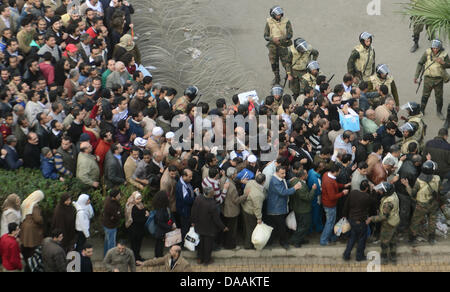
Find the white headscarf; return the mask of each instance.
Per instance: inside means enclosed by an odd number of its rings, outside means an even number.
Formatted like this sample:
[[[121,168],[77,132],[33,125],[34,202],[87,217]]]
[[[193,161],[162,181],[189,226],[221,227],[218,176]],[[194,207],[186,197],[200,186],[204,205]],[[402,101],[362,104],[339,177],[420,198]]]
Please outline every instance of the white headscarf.
[[[94,215],[94,211],[91,204],[87,204],[88,200],[90,199],[89,195],[85,194],[81,194],[76,202],[73,203],[73,204],[77,211],[84,211],[88,214],[89,218],[92,218]]]
[[[21,206],[22,212],[22,221],[24,221],[27,215],[28,215],[32,214],[34,206],[37,204],[42,200],[44,199],[44,194],[41,190],[37,190],[29,195],[23,202]]]

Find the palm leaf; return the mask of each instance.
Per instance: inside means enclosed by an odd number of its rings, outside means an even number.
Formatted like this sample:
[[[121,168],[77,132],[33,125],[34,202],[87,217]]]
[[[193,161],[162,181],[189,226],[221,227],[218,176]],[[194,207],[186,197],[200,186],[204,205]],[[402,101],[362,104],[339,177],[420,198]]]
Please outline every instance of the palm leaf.
[[[407,4],[402,13],[411,17],[416,23],[420,23],[426,25],[429,35],[435,35],[442,39],[448,39],[450,36],[450,0],[414,0]]]

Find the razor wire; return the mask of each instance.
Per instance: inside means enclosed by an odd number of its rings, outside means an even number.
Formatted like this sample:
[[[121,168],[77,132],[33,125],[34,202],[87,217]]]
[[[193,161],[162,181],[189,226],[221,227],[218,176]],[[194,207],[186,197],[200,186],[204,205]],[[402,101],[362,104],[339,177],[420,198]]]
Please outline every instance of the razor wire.
[[[133,16],[136,32],[139,36],[137,43],[141,52],[144,67],[153,66],[154,81],[173,88],[182,93],[187,86],[194,85],[198,87],[202,96],[202,101],[213,102],[220,97],[229,100],[233,94],[255,89],[256,74],[246,69],[239,61],[239,57],[230,32],[216,24],[208,23],[207,19],[203,16],[213,12],[214,8],[209,1],[181,0],[137,0],[133,3],[136,12]]]

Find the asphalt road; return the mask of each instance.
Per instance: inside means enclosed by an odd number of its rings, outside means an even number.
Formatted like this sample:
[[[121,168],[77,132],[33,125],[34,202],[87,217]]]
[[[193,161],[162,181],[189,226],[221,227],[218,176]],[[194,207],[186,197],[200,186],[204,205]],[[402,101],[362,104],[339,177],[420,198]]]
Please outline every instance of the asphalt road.
[[[361,32],[368,31],[374,35],[373,45],[376,51],[376,63],[387,63],[397,84],[401,104],[411,101],[421,102],[422,87],[416,96],[417,85],[413,84],[414,75],[418,61],[430,43],[427,39],[425,32],[421,33],[420,48],[412,55],[409,51],[412,44],[412,31],[409,27],[409,18],[400,14],[402,7],[397,1],[380,0],[381,6],[380,15],[369,16],[367,12],[367,6],[370,0],[324,0],[320,1],[302,0],[286,0],[279,3],[266,0],[248,0],[234,1],[212,0],[203,2],[213,7],[211,14],[207,16],[210,20],[230,30],[241,61],[254,75],[256,88],[260,98],[264,98],[269,92],[273,76],[268,59],[268,53],[263,36],[266,19],[270,9],[273,5],[280,4],[285,11],[285,16],[291,20],[294,31],[294,38],[302,37],[311,43],[320,52],[319,61],[322,71],[328,76],[336,74],[332,82],[332,87],[342,81],[342,77],[346,72],[346,64],[352,50],[359,42],[358,38]],[[427,139],[433,138],[444,123],[435,116],[436,108],[434,93],[430,98],[426,112],[425,121],[428,125]],[[445,116],[450,93],[450,88],[447,83],[444,88],[444,106],[443,111]],[[443,46],[448,47],[448,43]]]

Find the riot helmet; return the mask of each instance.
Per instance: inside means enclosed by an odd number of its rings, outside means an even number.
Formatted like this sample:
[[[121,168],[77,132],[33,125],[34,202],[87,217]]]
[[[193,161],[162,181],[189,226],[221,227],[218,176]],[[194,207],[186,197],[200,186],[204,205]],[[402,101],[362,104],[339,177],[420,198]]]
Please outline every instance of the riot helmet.
[[[373,35],[367,32],[364,32],[360,34],[359,39],[360,43],[366,48],[368,48],[365,44],[365,40],[369,39],[369,37],[371,41],[371,45],[373,40]]]
[[[381,74],[385,74],[386,75],[385,79],[387,76],[390,72],[390,71],[387,65],[385,64],[379,64],[379,66],[378,64],[376,68],[376,72],[378,76],[378,77],[382,78]]]
[[[271,90],[271,94],[274,96],[281,96],[283,95],[283,91],[284,91],[282,86],[280,85],[276,85],[274,86],[273,86]]]
[[[428,175],[433,175],[437,169],[437,164],[434,162],[430,160],[428,160],[424,162],[422,166],[422,173]]]
[[[402,106],[401,108],[402,110],[406,110],[408,111],[410,116],[414,116],[419,114],[420,112],[420,105],[415,102],[408,102],[408,103]]]
[[[199,89],[195,86],[190,86],[185,89],[184,94],[186,96],[192,101],[193,100],[197,97]]]
[[[275,19],[276,19],[276,16],[281,15],[282,18],[284,16],[284,12],[282,8],[279,6],[275,6],[270,9],[270,16]]]
[[[383,194],[383,196],[389,196],[393,194],[394,192],[394,186],[391,184],[387,182],[382,182],[374,187],[374,190],[377,191],[381,191]]]
[[[314,70],[318,70],[319,72],[320,68],[319,63],[316,61],[312,61],[308,63],[307,67],[307,71],[310,73]]]
[[[442,48],[442,42],[438,39],[434,39],[435,40],[432,40],[431,46],[432,50],[434,48],[441,50]]]
[[[295,48],[299,53],[303,53],[309,50],[309,45],[305,40],[301,38],[298,38],[294,40],[294,44]]]

